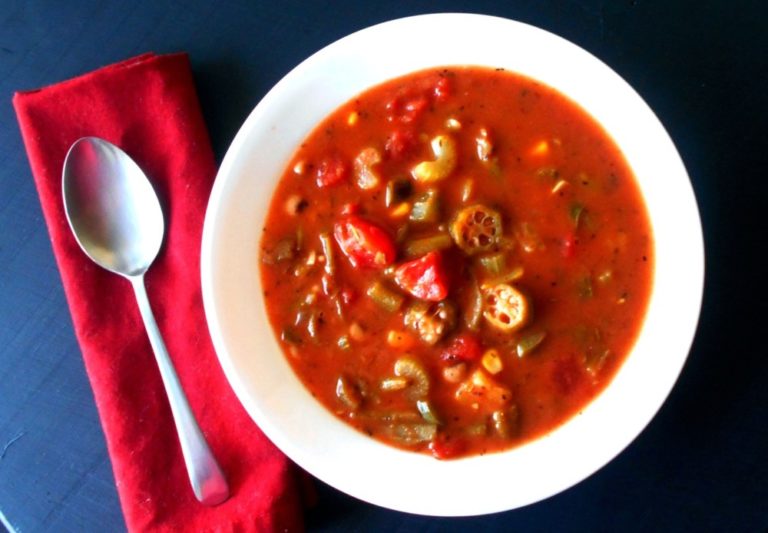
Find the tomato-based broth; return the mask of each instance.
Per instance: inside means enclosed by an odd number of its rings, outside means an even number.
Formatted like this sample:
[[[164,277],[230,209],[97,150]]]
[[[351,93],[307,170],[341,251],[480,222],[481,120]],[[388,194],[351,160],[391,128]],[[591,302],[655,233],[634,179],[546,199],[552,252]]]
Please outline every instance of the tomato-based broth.
[[[298,148],[277,186],[263,230],[260,263],[267,313],[288,361],[310,392],[337,416],[370,436],[396,446],[448,458],[508,449],[551,430],[579,412],[615,375],[639,332],[649,298],[653,271],[653,243],[647,213],[633,175],[616,145],[589,115],[557,91],[518,74],[481,67],[457,67],[416,72],[370,89],[331,113]]]

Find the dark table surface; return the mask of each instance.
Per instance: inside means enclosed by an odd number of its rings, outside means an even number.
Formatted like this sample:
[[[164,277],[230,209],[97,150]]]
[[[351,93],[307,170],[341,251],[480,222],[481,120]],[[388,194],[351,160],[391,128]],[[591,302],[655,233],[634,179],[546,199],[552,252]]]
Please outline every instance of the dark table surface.
[[[631,83],[654,109],[676,143],[689,172],[701,212],[707,252],[707,274],[702,316],[689,359],[667,402],[646,430],[615,460],[572,489],[530,507],[486,517],[443,519],[406,515],[363,503],[319,483],[319,505],[307,514],[308,528],[315,531],[530,530],[717,530],[762,531],[768,529],[768,354],[762,333],[766,330],[766,269],[761,248],[765,248],[768,127],[768,10],[762,1],[598,1],[594,0],[344,1],[107,1],[5,0],[0,11],[0,249],[0,523],[17,531],[118,531],[125,528],[99,421],[72,327],[24,149],[10,101],[13,91],[43,86],[143,52],[189,52],[216,155],[219,162],[244,118],[272,85],[309,54],[352,31],[393,18],[435,11],[470,11],[502,16],[530,23],[559,34],[595,54]]]

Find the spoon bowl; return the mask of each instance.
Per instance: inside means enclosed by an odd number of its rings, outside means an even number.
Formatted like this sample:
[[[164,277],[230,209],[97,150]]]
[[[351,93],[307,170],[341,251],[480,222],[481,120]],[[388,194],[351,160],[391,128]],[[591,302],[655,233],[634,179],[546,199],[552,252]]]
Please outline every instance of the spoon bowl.
[[[65,159],[62,180],[62,191],[66,216],[77,242],[86,255],[103,268],[127,278],[132,284],[169,401],[190,481],[196,498],[205,505],[218,505],[229,497],[228,484],[195,419],[153,315],[144,283],[144,276],[160,250],[164,233],[164,219],[158,198],[146,176],[135,162],[117,146],[96,137],[86,137],[74,142]]]
[[[94,137],[86,137],[75,142],[68,152],[64,167],[63,188],[64,201],[70,225],[81,248],[95,262],[107,270],[128,277],[140,275],[146,272],[158,254],[162,243],[164,231],[164,218],[157,195],[143,172],[134,161],[115,145]]]

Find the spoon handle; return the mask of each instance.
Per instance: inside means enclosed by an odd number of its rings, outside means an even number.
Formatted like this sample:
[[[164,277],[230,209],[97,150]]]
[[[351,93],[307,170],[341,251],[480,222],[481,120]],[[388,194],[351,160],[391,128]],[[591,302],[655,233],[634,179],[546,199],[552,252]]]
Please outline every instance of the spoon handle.
[[[223,473],[211,451],[197,423],[170,358],[151,309],[144,282],[143,275],[130,277],[140,311],[160,372],[169,401],[187,470],[195,496],[201,503],[212,506],[224,502],[229,496],[229,488]]]

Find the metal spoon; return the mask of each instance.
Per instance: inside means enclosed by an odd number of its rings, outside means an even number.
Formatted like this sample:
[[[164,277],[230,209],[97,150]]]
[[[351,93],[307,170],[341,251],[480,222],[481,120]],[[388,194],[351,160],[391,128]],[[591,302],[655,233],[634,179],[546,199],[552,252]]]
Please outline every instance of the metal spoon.
[[[125,277],[131,282],[168,397],[190,480],[196,498],[205,505],[217,505],[230,497],[227,482],[194,417],[173,366],[151,310],[144,282],[144,275],[157,255],[163,239],[164,221],[159,201],[145,174],[127,154],[113,144],[95,137],[84,137],[75,142],[69,150],[64,163],[62,183],[65,212],[70,226],[82,250],[96,263],[107,270]]]

